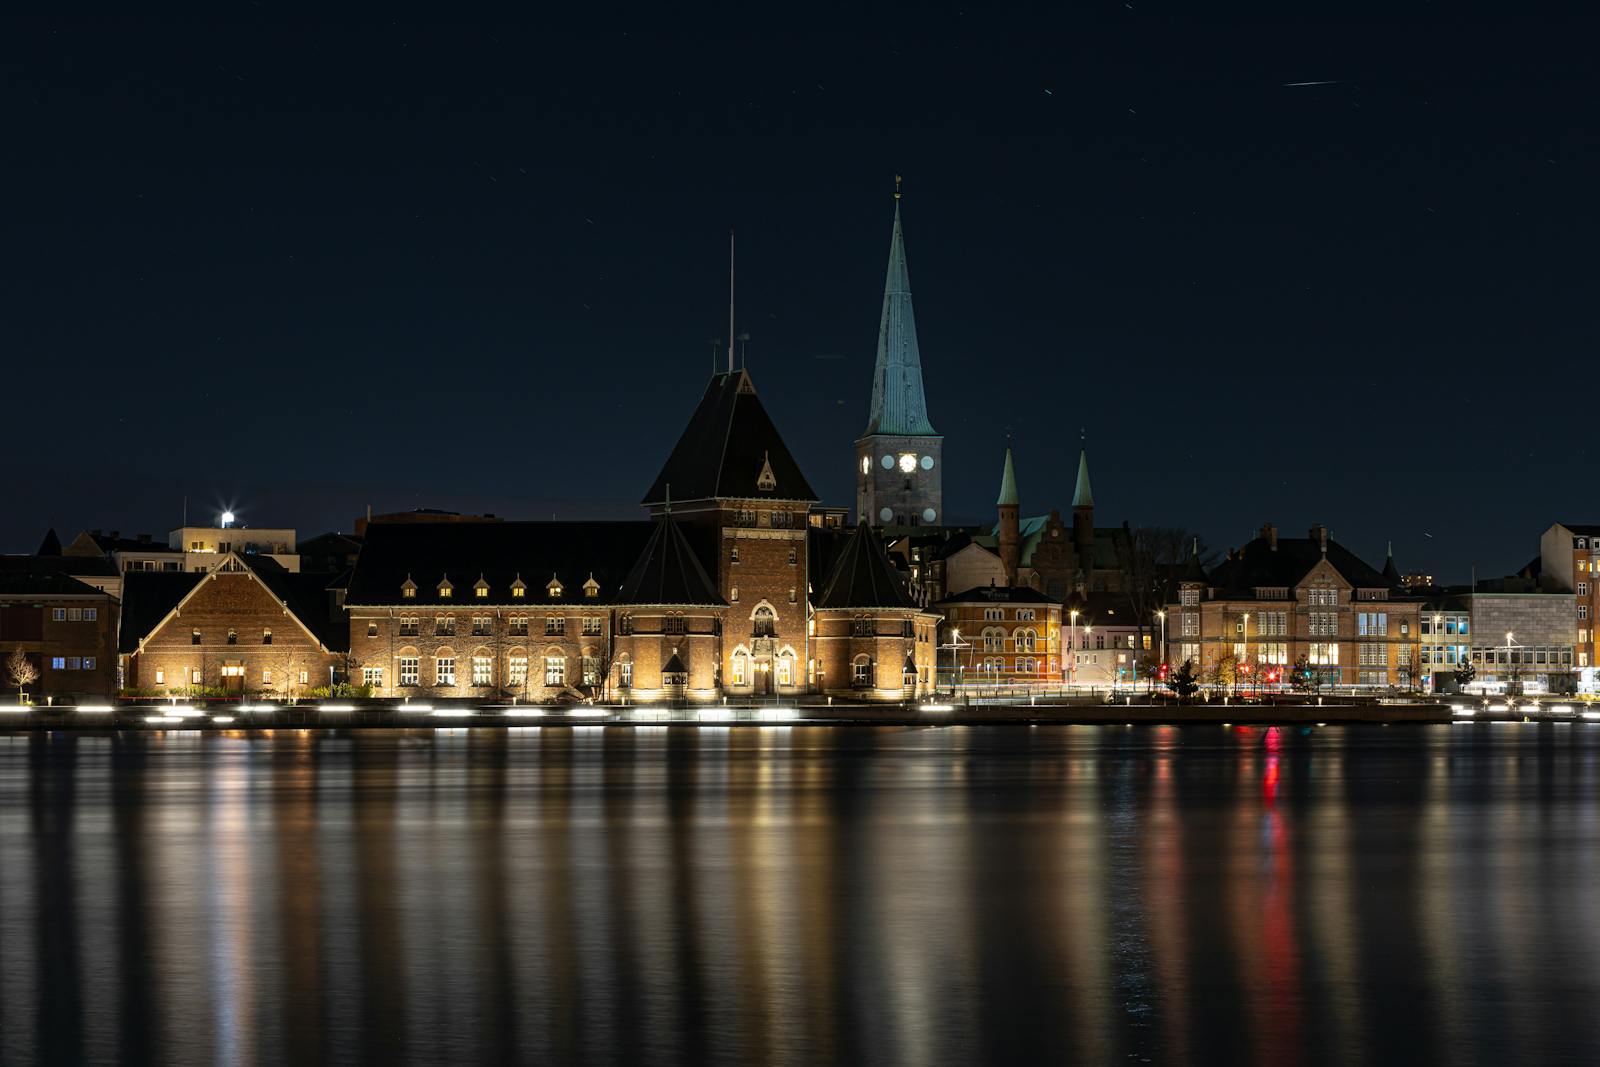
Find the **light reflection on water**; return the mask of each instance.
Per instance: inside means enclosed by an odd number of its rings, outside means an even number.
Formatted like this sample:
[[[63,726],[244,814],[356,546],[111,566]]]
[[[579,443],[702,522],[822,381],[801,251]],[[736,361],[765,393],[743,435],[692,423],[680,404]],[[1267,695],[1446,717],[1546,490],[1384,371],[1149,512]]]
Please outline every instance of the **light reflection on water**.
[[[1230,728],[532,728],[504,731],[0,736],[0,1062],[254,1064],[508,1062],[771,1063],[1174,1062],[1595,1062],[1600,1035],[1600,726],[1275,729]]]

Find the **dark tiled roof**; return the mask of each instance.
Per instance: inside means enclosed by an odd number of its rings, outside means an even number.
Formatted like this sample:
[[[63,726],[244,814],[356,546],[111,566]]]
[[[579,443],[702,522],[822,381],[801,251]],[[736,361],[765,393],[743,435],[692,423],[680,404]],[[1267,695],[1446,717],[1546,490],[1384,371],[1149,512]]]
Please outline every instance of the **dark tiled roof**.
[[[654,531],[637,561],[613,599],[613,603],[631,605],[722,605],[726,603],[718,594],[715,585],[680,527],[668,514],[657,520]]]
[[[54,527],[48,529],[38,549],[36,554],[42,556],[61,556],[62,546]]]
[[[54,573],[77,576],[115,577],[118,573],[115,563],[107,557],[100,556],[0,555],[0,572],[25,572]]]
[[[746,371],[715,375],[643,502],[652,505],[670,498],[683,501],[722,498],[761,498],[806,501],[819,499],[803,475],[757,395]],[[766,465],[770,467],[774,481],[771,489],[761,489],[757,483]]]
[[[990,585],[970,588],[961,592],[944,597],[938,604],[985,603],[1031,604],[1058,605],[1060,601],[1028,586],[1002,586]]]
[[[1211,573],[1209,584],[1221,590],[1225,597],[1253,596],[1256,587],[1294,587],[1321,560],[1320,540],[1310,538],[1278,538],[1276,551],[1271,547],[1267,539],[1258,537],[1247,543],[1233,558],[1218,565]],[[1403,596],[1406,592],[1332,538],[1327,541],[1327,559],[1337,572],[1354,587],[1384,589]]]
[[[104,596],[108,595],[58,570],[32,569],[0,570],[0,596],[48,599],[52,597]]]
[[[149,635],[161,621],[206,575],[196,572],[179,572],[133,571],[124,576],[120,627],[119,650],[126,654],[137,650],[140,640]]]
[[[918,607],[906,590],[902,576],[889,559],[881,539],[864,523],[858,526],[840,550],[831,572],[813,604],[819,609],[876,608],[913,608]]]
[[[611,602],[655,529],[650,521],[629,522],[469,522],[373,523],[369,528],[350,583],[347,605],[397,605],[440,606],[574,604]],[[585,598],[583,586],[592,574],[599,586],[598,599]],[[402,599],[402,586],[408,577],[418,586],[415,599]],[[454,590],[450,599],[440,599],[437,585],[447,576]],[[489,597],[476,599],[473,588],[481,576],[489,585]],[[561,581],[562,596],[550,598],[546,587],[553,575]],[[512,584],[518,577],[528,587],[525,598],[512,597]]]
[[[1574,535],[1593,536],[1600,536],[1600,525],[1588,524],[1583,524],[1561,523],[1564,527]]]
[[[241,559],[271,593],[284,603],[297,619],[308,628],[327,649],[337,652],[348,650],[348,620],[343,610],[335,607],[329,588],[327,574],[288,572],[268,557],[241,555]]]
[[[1064,605],[1065,611],[1077,610],[1079,614],[1077,626],[1136,626],[1139,622],[1133,602],[1126,594],[1102,591],[1092,591],[1081,595],[1075,593],[1068,597]],[[1153,626],[1156,620],[1145,619],[1146,628]]]
[[[91,530],[91,538],[102,551],[108,553],[116,551],[154,552],[166,552],[181,556],[183,550],[173,548],[165,542],[152,539],[127,538],[116,535],[106,535]]]

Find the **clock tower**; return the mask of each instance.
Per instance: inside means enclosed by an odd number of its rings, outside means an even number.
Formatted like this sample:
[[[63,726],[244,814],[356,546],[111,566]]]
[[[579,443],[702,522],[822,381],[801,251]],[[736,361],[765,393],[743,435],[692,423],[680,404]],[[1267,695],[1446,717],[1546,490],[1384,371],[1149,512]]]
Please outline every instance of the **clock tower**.
[[[871,407],[866,432],[856,441],[857,521],[878,525],[942,525],[942,439],[928,419],[901,225],[899,180],[897,175],[891,244],[872,387]]]

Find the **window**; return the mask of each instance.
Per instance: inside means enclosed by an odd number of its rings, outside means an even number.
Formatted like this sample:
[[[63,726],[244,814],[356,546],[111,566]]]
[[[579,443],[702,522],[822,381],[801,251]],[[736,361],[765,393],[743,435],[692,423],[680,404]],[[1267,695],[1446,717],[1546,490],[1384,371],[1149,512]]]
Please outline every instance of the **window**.
[[[82,609],[74,607],[67,610],[67,621],[82,621]]]
[[[773,637],[775,633],[775,615],[771,608],[763,606],[756,610],[753,619],[753,632],[756,637]]]
[[[198,685],[202,683],[202,673],[200,669],[196,668],[191,670],[192,683],[190,684]]]
[[[262,644],[267,645],[271,645],[273,642],[273,637],[271,629],[263,629]]]
[[[753,527],[757,525],[758,518],[756,510],[746,509],[738,509],[735,513],[735,525],[745,527]]]
[[[545,635],[550,636],[556,636],[565,634],[565,616],[547,616],[545,620]]]
[[[455,657],[437,657],[436,662],[436,686],[451,687],[456,684],[455,669]]]
[[[566,682],[566,661],[564,656],[545,656],[545,674],[544,685],[549,686],[564,686]]]
[[[52,621],[58,621],[56,622],[66,621],[66,609],[62,608],[54,608],[52,611]]]
[[[1198,636],[1200,631],[1199,625],[1200,621],[1198,614],[1194,613],[1184,613],[1181,617],[1181,635],[1187,637]]]
[[[1036,631],[1031,628],[1024,628],[1014,632],[1014,637],[1016,642],[1015,647],[1018,652],[1034,652],[1036,640]]]
[[[631,688],[633,681],[633,665],[631,661],[627,660],[623,660],[619,665],[619,683],[622,688]]]
[[[602,634],[603,626],[603,619],[599,616],[585,616],[582,621],[581,631],[584,636],[597,636]]]
[[[363,667],[362,672],[363,684],[376,689],[383,687],[383,668],[379,667]]]
[[[594,599],[598,598],[599,590],[599,584],[591,577],[584,585],[584,596],[589,599]]]
[[[399,681],[401,686],[417,686],[419,682],[419,658],[414,656],[402,656],[399,660]]]
[[[852,684],[857,687],[869,687],[872,682],[872,661],[870,657],[861,656],[852,663]]]
[[[1588,596],[1588,582],[1578,582],[1576,588],[1576,592],[1578,596]]]
[[[1387,675],[1385,671],[1361,671],[1359,674],[1359,684],[1365,686],[1382,686],[1387,684]]]
[[[1016,619],[1019,621],[1033,621],[1036,617],[1034,608],[1020,608],[1016,610]]]
[[[441,581],[438,587],[438,595],[440,599],[447,599],[451,598],[453,592],[453,588],[448,581]]]
[[[791,566],[797,566],[797,548],[791,547],[788,551],[788,564]]]
[[[730,550],[730,564],[740,564],[740,554],[738,545],[733,545]]]
[[[902,625],[902,638],[913,638],[917,636],[913,619],[904,619]]]
[[[597,656],[585,655],[580,658],[580,665],[582,685],[591,687],[599,685],[599,660]]]
[[[785,511],[773,511],[770,516],[770,524],[772,528],[792,528],[793,524],[793,513]]]
[[[511,616],[508,622],[509,634],[524,637],[528,632],[528,621],[526,616]]]
[[[263,668],[262,675],[262,685],[270,685],[272,682],[272,672],[270,668]],[[225,667],[223,670],[225,675],[230,672],[230,668]]]
[[[96,657],[83,657],[82,664],[84,670],[89,671],[96,669]]]
[[[983,651],[988,652],[998,652],[1003,651],[1005,632],[1001,627],[987,627],[982,631]]]
[[[778,658],[775,665],[775,681],[778,686],[789,686],[793,684],[793,667],[794,661],[791,656],[783,655]]]
[[[400,620],[400,629],[399,631],[401,636],[416,636],[419,632],[419,620],[415,617],[407,617],[403,616]]]
[[[870,637],[875,636],[875,628],[874,623],[871,619],[858,617],[852,620],[851,635],[855,637]]]
[[[791,586],[788,593],[788,602],[792,604],[797,603],[797,587]]]
[[[1285,636],[1288,632],[1288,613],[1284,611],[1264,611],[1256,614],[1256,624],[1255,633],[1260,636]]]
[[[1199,601],[1199,588],[1194,586],[1190,586],[1181,589],[1180,594],[1180,600],[1181,606],[1190,607],[1197,606]]]
[[[1588,613],[1588,605],[1578,605],[1578,620],[1587,620],[1589,616]]]
[[[528,657],[524,655],[513,655],[508,658],[508,670],[507,677],[508,685],[513,688],[522,688],[526,686],[528,677]]]
[[[164,684],[164,669],[157,669],[155,672],[155,676],[154,680],[157,685]]]
[[[485,636],[491,633],[492,625],[492,621],[491,617],[485,616],[474,616],[472,620],[472,633],[476,636]]]
[[[1311,643],[1308,660],[1313,665],[1326,665],[1330,666],[1338,664],[1338,650],[1339,646],[1335,643]]]
[[[370,638],[378,636],[378,626],[376,622],[369,622],[367,628],[367,636]]]
[[[1264,642],[1253,646],[1257,663],[1272,665],[1283,665],[1288,663],[1287,646],[1284,642]]]
[[[454,616],[441,615],[436,617],[435,624],[435,634],[449,636],[454,635],[455,630],[454,625]]]
[[[472,660],[472,685],[480,687],[492,685],[492,659],[487,656],[474,656]]]
[[[730,685],[741,686],[747,684],[748,672],[748,657],[743,651],[735,652],[731,660],[730,671]]]
[[[227,634],[226,641],[228,645],[237,645],[237,634],[235,630],[230,629]]]
[[[662,620],[662,633],[672,635],[680,635],[686,633],[686,624],[684,616],[680,613],[675,613],[667,616]]]
[[[1325,612],[1312,612],[1309,616],[1309,633],[1313,636],[1336,636],[1338,632],[1338,617],[1335,613]]]
[[[518,578],[513,584],[511,588],[511,594],[513,598],[521,599],[525,598],[526,590],[526,585]]]
[[[481,582],[474,586],[475,597],[482,599],[486,599],[489,594],[489,587],[485,583]]]
[[[415,598],[416,594],[416,586],[408,581],[402,588],[402,597],[409,599]]]
[[[737,586],[732,586],[730,594],[730,602],[735,603],[739,602],[739,591]]]
[[[202,643],[201,632],[199,629],[193,629],[191,636],[191,645],[198,645]]]
[[[983,615],[984,621],[1000,621],[1004,619],[1004,610],[1000,608],[986,608]]]
[[[1387,614],[1380,612],[1359,612],[1357,616],[1357,633],[1361,636],[1385,636],[1387,632]]]
[[[1386,646],[1373,643],[1364,643],[1358,646],[1358,658],[1361,666],[1386,666],[1387,662]]]
[[[1333,588],[1319,587],[1308,590],[1308,604],[1312,606],[1337,606],[1338,602],[1337,590]]]
[[[98,609],[94,607],[88,607],[83,609],[83,621],[97,621]]]
[[[1420,622],[1420,633],[1423,635],[1430,635],[1432,631],[1431,628],[1431,622],[1429,618],[1423,617]]]
[[[66,670],[66,657],[52,657],[51,662],[52,670]]]
[[[619,617],[618,624],[618,630],[621,635],[631,635],[633,632],[633,619],[631,615],[625,614]]]

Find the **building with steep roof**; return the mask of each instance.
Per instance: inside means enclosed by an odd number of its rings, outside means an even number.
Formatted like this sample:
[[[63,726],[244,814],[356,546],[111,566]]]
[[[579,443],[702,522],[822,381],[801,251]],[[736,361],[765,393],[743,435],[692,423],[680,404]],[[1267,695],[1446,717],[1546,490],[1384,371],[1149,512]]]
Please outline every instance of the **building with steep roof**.
[[[710,700],[720,692],[721,642],[729,604],[717,592],[716,584],[670,511],[664,511],[655,519],[655,528],[613,600],[616,622],[614,673],[617,690],[635,700],[676,699]],[[779,665],[790,686],[799,673],[794,657]]]
[[[945,520],[942,502],[942,436],[935,431],[928,416],[900,215],[900,195],[897,182],[895,208],[867,427],[855,444],[857,475],[857,520],[880,525],[939,525]]]
[[[1316,685],[1413,688],[1421,683],[1420,618],[1422,599],[1405,590],[1391,561],[1392,579],[1331,538],[1325,526],[1313,525],[1306,538],[1283,538],[1271,523],[1262,526],[1256,537],[1207,574],[1195,557],[1179,582],[1179,600],[1168,608],[1167,634],[1171,663],[1192,662],[1202,679],[1218,686],[1288,686],[1293,668],[1309,671]]]
[[[921,607],[907,590],[905,578],[888,557],[882,538],[864,522],[859,524],[840,547],[828,578],[813,599],[816,689],[825,694],[884,700],[914,698],[931,692],[935,682],[938,613]]]
[[[110,595],[60,569],[61,556],[5,556],[0,571],[0,690],[10,689],[5,698],[13,701],[21,687],[35,702],[64,702],[83,697],[106,698],[116,689],[115,638],[118,622],[118,602]],[[6,666],[18,652],[38,676],[22,688]]]

